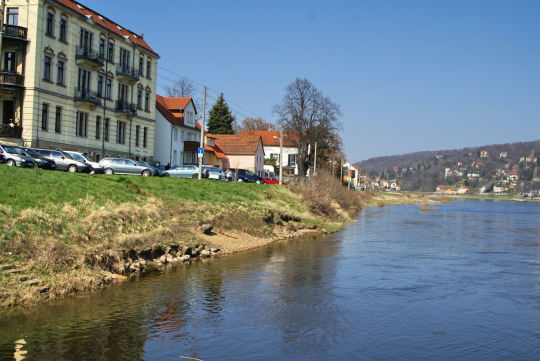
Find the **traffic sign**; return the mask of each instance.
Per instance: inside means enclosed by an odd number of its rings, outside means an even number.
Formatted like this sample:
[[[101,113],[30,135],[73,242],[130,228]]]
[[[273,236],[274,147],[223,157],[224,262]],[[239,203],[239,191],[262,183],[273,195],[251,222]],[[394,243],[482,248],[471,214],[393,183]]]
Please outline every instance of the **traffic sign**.
[[[201,158],[204,156],[204,148],[199,147],[197,151],[198,157]]]

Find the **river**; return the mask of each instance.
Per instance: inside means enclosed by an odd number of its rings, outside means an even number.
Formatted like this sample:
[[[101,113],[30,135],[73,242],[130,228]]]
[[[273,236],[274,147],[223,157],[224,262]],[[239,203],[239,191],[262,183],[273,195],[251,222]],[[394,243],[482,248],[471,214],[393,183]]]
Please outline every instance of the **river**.
[[[0,321],[0,360],[20,359],[33,360],[190,360],[305,360],[540,360],[540,204],[484,201],[462,201],[444,205],[430,211],[420,211],[419,206],[397,206],[364,209],[356,222],[343,231],[321,239],[293,241],[242,254],[175,267],[145,275],[121,285],[106,288],[94,294],[78,296],[3,315]]]

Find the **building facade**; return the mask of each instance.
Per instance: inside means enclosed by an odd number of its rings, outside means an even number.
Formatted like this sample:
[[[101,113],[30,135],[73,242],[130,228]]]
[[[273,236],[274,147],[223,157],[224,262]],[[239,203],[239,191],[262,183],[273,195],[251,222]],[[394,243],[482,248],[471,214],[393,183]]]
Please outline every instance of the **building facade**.
[[[72,0],[6,0],[0,62],[6,70],[0,74],[0,101],[2,120],[0,134],[1,140],[32,147],[82,151],[94,160],[98,160],[105,156],[121,156],[136,159],[149,160],[153,158],[154,142],[156,73],[158,56],[142,37],[79,3]]]
[[[192,97],[164,97],[157,95],[156,100],[156,120],[154,150],[154,160],[164,165],[176,166],[181,165],[191,165],[198,164],[197,149],[200,145],[200,125],[196,123],[196,117],[197,111],[194,103]]]
[[[282,148],[283,158],[281,159],[281,163],[284,175],[298,175],[298,169],[297,161],[298,155],[298,137],[294,134],[284,132],[283,137]],[[280,131],[267,131],[243,130],[239,133],[242,135],[256,135],[261,137],[264,149],[265,157],[267,159],[275,159],[276,171],[279,169],[280,157]]]

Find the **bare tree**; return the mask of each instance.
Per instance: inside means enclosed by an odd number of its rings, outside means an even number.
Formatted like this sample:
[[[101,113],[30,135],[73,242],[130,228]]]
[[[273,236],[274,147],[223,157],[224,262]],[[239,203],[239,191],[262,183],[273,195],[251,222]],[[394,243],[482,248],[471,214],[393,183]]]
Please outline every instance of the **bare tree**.
[[[259,117],[255,118],[245,118],[242,122],[240,128],[240,129],[245,130],[259,130],[264,131],[275,130],[275,125]]]
[[[323,95],[309,80],[298,78],[286,87],[286,91],[281,104],[275,105],[273,111],[279,118],[279,122],[283,126],[284,130],[298,134],[299,139],[298,144],[299,151],[298,158],[299,174],[304,176],[309,167],[310,155],[308,151],[309,144],[313,150],[315,141],[323,150],[328,144],[328,148],[336,148],[336,144],[342,144],[335,139],[340,137],[337,133],[338,127],[338,118],[341,114],[339,106],[332,102],[330,98]],[[329,145],[330,138],[329,134],[334,138]]]
[[[178,78],[173,84],[165,87],[166,92],[168,97],[195,97],[196,88],[192,82],[186,78]]]

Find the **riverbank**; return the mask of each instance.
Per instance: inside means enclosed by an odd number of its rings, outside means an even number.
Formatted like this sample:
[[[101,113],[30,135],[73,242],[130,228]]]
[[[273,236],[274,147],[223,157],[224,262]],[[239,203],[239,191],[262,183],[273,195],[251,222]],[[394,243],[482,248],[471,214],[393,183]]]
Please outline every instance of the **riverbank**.
[[[375,206],[400,205],[421,204],[428,205],[440,203],[447,203],[451,201],[450,197],[438,195],[417,193],[401,192],[374,192],[366,204],[366,206]]]
[[[99,288],[108,283],[124,280],[131,275],[172,262],[189,262],[204,257],[241,252],[281,240],[298,237],[311,233],[335,232],[353,219],[355,214],[370,199],[370,194],[345,190],[334,178],[322,176],[307,184],[286,187],[187,179],[75,174],[0,166],[0,176],[3,185],[0,191],[0,309],[29,305],[46,300]]]

